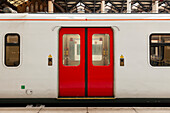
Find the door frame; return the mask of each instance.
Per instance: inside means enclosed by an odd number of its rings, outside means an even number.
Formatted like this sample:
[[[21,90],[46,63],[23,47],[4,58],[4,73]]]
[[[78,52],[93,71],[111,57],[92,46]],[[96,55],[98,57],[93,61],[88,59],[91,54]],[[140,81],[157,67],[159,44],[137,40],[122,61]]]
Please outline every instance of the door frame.
[[[116,34],[117,34],[115,29],[117,29],[117,31],[120,31],[120,28],[117,26],[80,26],[82,27],[78,26],[56,26],[58,27],[54,27],[52,30],[53,32],[56,28],[58,29],[57,33],[58,31],[57,35],[59,36],[57,36],[58,40],[57,38],[58,43],[56,44],[58,44],[58,48],[57,53],[58,59],[57,66],[58,64],[57,68],[58,66],[57,71],[58,71],[57,74],[58,74],[57,77],[58,80],[56,81],[58,82],[57,85],[57,89],[58,93],[57,91],[57,97],[55,98],[62,99],[70,99],[70,97],[66,97],[64,98],[60,97],[59,94],[60,90],[59,92],[59,48],[60,50],[59,45],[60,41],[59,43],[60,30],[63,28],[85,28],[86,31],[88,27],[89,28],[111,28],[113,33],[113,98],[114,98],[116,93],[115,82],[116,82],[115,79],[115,50],[114,52],[115,44],[115,38]],[[83,98],[88,99],[90,98],[88,97],[87,97],[85,92],[85,96],[84,98],[83,96]],[[103,98],[98,97],[100,98],[95,98],[98,99],[107,99],[102,97]],[[86,87],[85,85],[85,91],[86,93]],[[88,44],[85,44],[85,48],[87,45]],[[71,97],[72,98],[76,99],[75,97]],[[85,82],[86,80],[88,78],[85,78]],[[86,37],[85,35],[85,39],[86,41]],[[84,34],[87,35],[87,33]],[[81,99],[82,99],[82,97],[80,97]],[[85,58],[87,58],[86,56]],[[86,73],[86,69],[85,72]],[[86,76],[86,74],[84,75]],[[78,99],[80,98],[76,98]],[[109,97],[108,99],[110,99]],[[87,41],[88,43],[88,40]]]

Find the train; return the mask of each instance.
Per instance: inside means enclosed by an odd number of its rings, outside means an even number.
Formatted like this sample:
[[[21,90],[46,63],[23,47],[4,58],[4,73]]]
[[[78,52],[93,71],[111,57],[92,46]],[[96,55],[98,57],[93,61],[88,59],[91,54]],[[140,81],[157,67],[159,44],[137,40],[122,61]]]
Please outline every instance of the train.
[[[87,101],[101,103],[105,102],[111,103],[142,102],[140,103],[154,102],[159,103],[163,102],[170,103],[170,35],[170,14],[32,14],[22,13],[20,14],[0,14],[0,55],[0,103],[63,103],[68,103],[75,102],[82,103]]]

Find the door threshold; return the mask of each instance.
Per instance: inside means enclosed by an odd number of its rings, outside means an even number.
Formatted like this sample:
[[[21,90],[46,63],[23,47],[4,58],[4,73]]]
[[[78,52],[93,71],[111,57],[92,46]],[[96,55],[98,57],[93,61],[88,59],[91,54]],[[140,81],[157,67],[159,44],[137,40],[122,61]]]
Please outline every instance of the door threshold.
[[[63,100],[61,99],[65,100],[63,99],[68,100],[83,99],[88,99],[86,100],[91,99],[117,99],[113,97],[60,97],[56,99],[60,99]]]

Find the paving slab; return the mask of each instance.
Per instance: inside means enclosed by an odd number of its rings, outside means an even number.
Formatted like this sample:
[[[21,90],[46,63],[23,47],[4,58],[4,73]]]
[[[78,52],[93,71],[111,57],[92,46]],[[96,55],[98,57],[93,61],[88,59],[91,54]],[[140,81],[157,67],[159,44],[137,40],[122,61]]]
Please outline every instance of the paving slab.
[[[14,107],[16,108],[10,107],[6,107],[4,108],[0,108],[0,113],[36,113],[41,109],[39,107],[31,108],[21,107],[23,108],[17,107],[19,108]]]
[[[89,113],[136,113],[134,109],[131,107],[89,107],[88,109]]]
[[[0,113],[170,113],[170,107],[88,107],[88,110],[87,107],[24,107],[20,108],[20,107],[15,108],[13,107],[7,107],[3,108],[0,108]]]
[[[134,109],[135,109],[137,113],[170,113],[170,107],[134,107]]]
[[[60,113],[86,113],[87,109],[86,107],[54,107],[56,108],[50,107],[52,108],[49,107],[45,108],[47,107],[43,108],[40,112],[41,113],[57,113],[55,112]]]

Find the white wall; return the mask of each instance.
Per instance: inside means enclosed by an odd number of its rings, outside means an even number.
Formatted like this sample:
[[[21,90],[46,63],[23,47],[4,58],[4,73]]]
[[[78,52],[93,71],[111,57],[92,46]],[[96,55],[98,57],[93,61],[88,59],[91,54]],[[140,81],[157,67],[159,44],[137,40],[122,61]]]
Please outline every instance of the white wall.
[[[38,98],[53,98],[57,97],[57,78],[58,74],[57,72],[58,64],[57,66],[58,58],[58,52],[57,54],[58,48],[58,44],[57,39],[58,41],[58,35],[56,29],[53,31],[50,29],[52,28],[51,24],[47,23],[25,22],[10,22],[9,24],[5,23],[0,23],[0,25],[4,27],[2,28],[1,26],[0,30],[1,44],[0,48],[1,52],[0,61],[1,62],[0,67],[1,74],[0,75],[0,97],[3,98],[31,98],[29,97]],[[17,33],[20,35],[21,43],[21,59],[20,66],[18,67],[6,67],[3,60],[4,60],[2,52],[4,49],[2,45],[3,45],[4,41],[4,37],[6,33]],[[51,67],[48,66],[48,56],[50,53],[53,57],[53,66]],[[33,93],[32,95],[28,95],[24,92],[28,89],[32,89]],[[25,85],[25,90],[21,89],[21,85]]]
[[[170,33],[170,27],[168,22],[133,22],[133,25],[132,23],[124,24],[119,24],[120,31],[115,37],[115,73],[116,97],[119,98],[138,98],[136,97],[143,98],[163,98],[161,97],[169,98],[170,96],[170,86],[170,74],[169,76],[170,71],[170,67],[152,67],[150,64],[149,54],[150,56],[149,49],[149,38],[150,34],[155,33]],[[120,68],[119,63],[119,58],[122,53],[125,57],[125,66]]]

